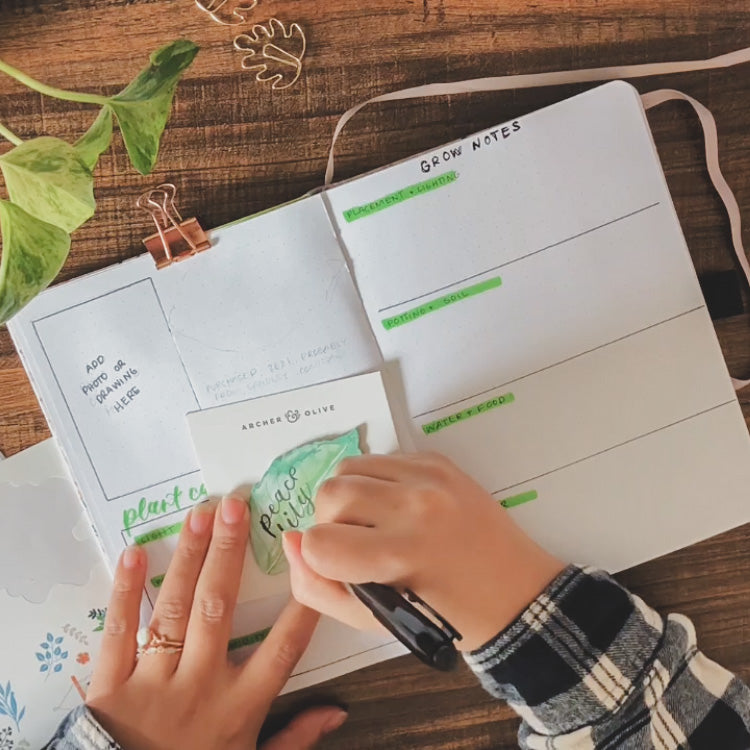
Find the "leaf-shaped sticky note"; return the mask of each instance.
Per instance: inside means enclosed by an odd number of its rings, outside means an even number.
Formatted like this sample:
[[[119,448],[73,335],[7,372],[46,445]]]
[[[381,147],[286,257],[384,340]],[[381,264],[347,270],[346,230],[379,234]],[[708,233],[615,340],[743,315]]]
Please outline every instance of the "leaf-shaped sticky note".
[[[13,203],[0,200],[0,231],[2,235],[2,256],[0,260],[0,324],[4,323],[52,281],[64,263],[70,248],[70,236],[64,230],[35,218]]]
[[[178,40],[158,50],[151,55],[150,62],[124,90],[109,99],[107,104],[117,117],[126,147],[133,166],[142,174],[150,174],[157,157],[161,135],[168,119],[175,88],[184,70],[190,65],[198,51],[198,46],[187,40]]]
[[[93,215],[95,208],[92,173],[82,160],[73,146],[60,139],[45,136],[26,141],[0,156],[0,169],[3,173],[11,201],[30,214],[71,233]]]
[[[242,60],[243,69],[256,71],[256,81],[272,81],[272,89],[284,89],[292,85],[299,79],[302,69],[302,61],[306,48],[306,39],[302,28],[296,23],[292,23],[287,30],[282,22],[273,17],[266,25],[258,24],[254,25],[249,33],[237,36],[234,41],[235,48],[248,53]]]
[[[107,107],[103,107],[96,119],[89,129],[75,144],[75,149],[79,157],[89,170],[93,171],[101,154],[108,148],[111,141],[113,127],[111,111]]]
[[[250,12],[257,4],[257,0],[210,0],[196,0],[197,6],[202,10],[208,13],[215,22],[225,25],[234,25],[241,24],[247,21],[247,17]]]
[[[276,574],[286,570],[286,563],[281,544],[282,531],[308,529],[314,522],[315,496],[320,485],[331,476],[338,463],[345,457],[360,454],[358,430],[356,428],[341,436],[328,440],[313,441],[293,449],[275,459],[257,484],[253,487],[250,500],[252,525],[251,538],[254,555],[260,569],[266,574]]]

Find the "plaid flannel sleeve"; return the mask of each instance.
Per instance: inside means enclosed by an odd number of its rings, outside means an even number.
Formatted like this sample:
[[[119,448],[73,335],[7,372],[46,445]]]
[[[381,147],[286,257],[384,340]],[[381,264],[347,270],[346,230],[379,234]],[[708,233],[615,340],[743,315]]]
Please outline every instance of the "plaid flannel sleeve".
[[[518,737],[522,748],[553,750],[642,750],[646,749],[743,750],[750,748],[750,688],[698,651],[693,624],[681,614],[663,618],[602,571],[569,565],[508,628],[479,650],[464,656],[488,693],[507,701],[523,720]]]

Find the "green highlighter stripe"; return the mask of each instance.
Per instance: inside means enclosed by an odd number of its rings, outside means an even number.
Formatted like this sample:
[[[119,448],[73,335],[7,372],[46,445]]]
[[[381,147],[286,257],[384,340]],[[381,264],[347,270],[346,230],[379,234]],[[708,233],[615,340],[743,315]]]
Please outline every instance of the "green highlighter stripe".
[[[508,393],[486,400],[463,410],[423,425],[422,425],[423,434],[429,435],[470,418],[515,401],[515,397],[513,393],[509,392]]]
[[[538,498],[538,493],[534,490],[533,490],[506,498],[499,503],[505,508],[512,508],[534,500]]]
[[[368,216],[405,201],[452,183],[458,179],[458,172],[450,171],[437,176],[415,184],[381,197],[369,203],[351,208],[343,211],[343,217],[349,223]]]
[[[502,282],[501,277],[495,277],[436,298],[400,314],[381,320],[383,327],[387,330],[409,323],[431,313],[466,299],[501,286]]]
[[[141,545],[168,537],[179,533],[183,525],[183,521],[178,523],[156,529],[135,537],[134,542],[137,545]]]
[[[250,634],[232,639],[228,642],[228,650],[230,651],[262,642],[267,636],[271,629],[270,627],[269,627]]]

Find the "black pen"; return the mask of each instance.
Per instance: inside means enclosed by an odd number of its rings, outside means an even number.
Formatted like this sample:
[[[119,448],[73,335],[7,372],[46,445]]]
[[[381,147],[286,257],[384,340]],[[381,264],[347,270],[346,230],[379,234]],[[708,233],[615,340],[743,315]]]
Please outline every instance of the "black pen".
[[[441,671],[450,671],[456,666],[458,653],[453,639],[461,640],[461,635],[441,616],[415,594],[407,589],[405,597],[389,586],[377,583],[349,584],[350,591],[368,607],[378,621],[425,664]],[[432,619],[412,604],[416,603],[428,611]]]

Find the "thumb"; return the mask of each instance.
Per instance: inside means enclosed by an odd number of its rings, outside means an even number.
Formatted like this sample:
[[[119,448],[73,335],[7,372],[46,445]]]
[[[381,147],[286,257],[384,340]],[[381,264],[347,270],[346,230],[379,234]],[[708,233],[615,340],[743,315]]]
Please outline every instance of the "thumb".
[[[381,630],[382,627],[362,603],[348,592],[342,583],[326,579],[316,573],[308,566],[303,557],[301,548],[303,535],[299,532],[284,532],[282,539],[285,556],[289,564],[291,588],[294,598],[302,604],[359,630]]]
[[[323,737],[339,728],[347,718],[347,712],[336,706],[320,706],[306,710],[294,717],[287,726],[264,743],[259,750],[311,750]]]
[[[394,550],[394,541],[391,536],[376,528],[340,523],[321,523],[303,532],[301,548],[302,556],[307,566],[324,579],[358,584],[367,582],[392,583],[402,579],[407,571],[400,550]]]

